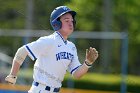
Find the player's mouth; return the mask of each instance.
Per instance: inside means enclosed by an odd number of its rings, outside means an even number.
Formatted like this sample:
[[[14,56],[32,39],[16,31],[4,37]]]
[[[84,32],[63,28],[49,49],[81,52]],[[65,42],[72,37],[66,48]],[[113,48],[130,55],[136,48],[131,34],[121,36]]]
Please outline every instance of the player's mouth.
[[[69,29],[72,30],[73,30],[73,26],[69,26]]]

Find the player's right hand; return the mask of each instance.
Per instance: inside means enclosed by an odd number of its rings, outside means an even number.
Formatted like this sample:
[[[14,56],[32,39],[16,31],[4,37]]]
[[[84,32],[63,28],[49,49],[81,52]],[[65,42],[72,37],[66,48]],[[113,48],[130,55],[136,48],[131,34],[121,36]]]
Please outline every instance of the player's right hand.
[[[10,84],[15,84],[17,79],[17,76],[12,75],[8,75],[5,79],[5,81],[9,83]]]

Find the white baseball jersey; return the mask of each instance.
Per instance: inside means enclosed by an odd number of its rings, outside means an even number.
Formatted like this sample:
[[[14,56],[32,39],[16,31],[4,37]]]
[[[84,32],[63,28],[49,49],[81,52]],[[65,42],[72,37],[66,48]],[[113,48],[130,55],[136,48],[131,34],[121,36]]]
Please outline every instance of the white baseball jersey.
[[[81,64],[78,59],[77,52],[77,50],[74,44],[71,42],[67,40],[67,41],[64,40],[60,33],[56,31],[52,35],[46,36],[40,38],[36,41],[30,43],[24,46],[28,52],[28,54],[32,60],[36,60],[35,64],[34,65],[34,70],[33,77],[34,81],[39,82],[43,84],[45,84],[49,86],[56,87],[61,87],[61,82],[63,81],[66,71],[69,71],[72,75],[74,72],[80,65],[81,67]]]

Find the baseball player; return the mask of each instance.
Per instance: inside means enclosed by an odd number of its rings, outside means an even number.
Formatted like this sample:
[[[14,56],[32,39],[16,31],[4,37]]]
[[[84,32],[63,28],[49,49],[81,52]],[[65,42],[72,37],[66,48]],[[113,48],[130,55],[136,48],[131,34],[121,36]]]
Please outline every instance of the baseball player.
[[[96,49],[91,47],[88,49],[86,49],[86,56],[84,61],[82,65],[79,61],[77,54],[77,50],[74,44],[71,42],[67,40],[68,36],[74,31],[74,28],[76,23],[75,18],[76,12],[71,10],[71,9],[66,6],[60,6],[56,8],[55,8],[51,14],[50,19],[50,23],[55,32],[52,34],[48,36],[41,37],[37,40],[28,44],[24,45],[18,49],[13,60],[13,62],[10,74],[5,78],[6,81],[12,84],[16,84],[17,74],[21,66],[27,55],[33,60],[35,60],[34,68],[33,73],[33,80],[34,80],[30,89],[27,93],[58,93],[60,90],[64,76],[67,71],[71,73],[75,78],[79,78],[86,74],[88,70],[92,65],[98,57],[98,53]]]

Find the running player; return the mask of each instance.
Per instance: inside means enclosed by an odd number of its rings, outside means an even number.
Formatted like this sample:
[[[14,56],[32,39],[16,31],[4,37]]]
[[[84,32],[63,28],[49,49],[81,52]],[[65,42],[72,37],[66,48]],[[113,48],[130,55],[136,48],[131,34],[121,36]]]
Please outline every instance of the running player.
[[[55,32],[52,34],[48,36],[41,37],[37,40],[21,47],[19,48],[14,57],[12,66],[10,74],[7,76],[5,80],[12,84],[16,84],[17,74],[21,66],[27,55],[33,60],[35,60],[34,68],[33,79],[34,80],[32,86],[28,92],[29,93],[54,93],[59,92],[62,85],[62,82],[64,78],[66,71],[70,72],[75,78],[79,78],[86,74],[88,70],[92,65],[98,57],[98,53],[95,48],[90,47],[89,49],[86,49],[86,56],[84,61],[83,64],[80,63],[77,54],[77,50],[74,44],[71,42],[67,40],[68,36],[74,31],[74,28],[76,23],[75,18],[76,12],[71,10],[71,9],[66,6],[60,6],[56,8],[55,8],[51,14],[50,19],[51,26],[52,26]]]

